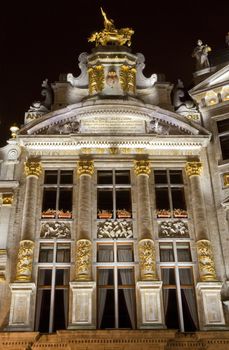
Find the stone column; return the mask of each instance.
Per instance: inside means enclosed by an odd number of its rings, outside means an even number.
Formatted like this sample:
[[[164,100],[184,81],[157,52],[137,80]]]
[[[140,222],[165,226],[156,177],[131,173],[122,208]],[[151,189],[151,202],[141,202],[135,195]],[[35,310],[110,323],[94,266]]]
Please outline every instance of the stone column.
[[[24,206],[22,216],[22,225],[20,245],[17,258],[16,275],[16,282],[10,284],[11,292],[11,302],[9,322],[8,330],[32,331],[34,326],[35,304],[35,300],[36,286],[34,282],[32,282],[32,274],[33,262],[35,226],[37,206],[38,178],[42,171],[41,163],[30,160],[25,163],[26,184],[25,189]]]
[[[148,328],[164,328],[164,317],[162,297],[162,282],[158,280],[156,270],[156,262],[155,249],[153,237],[153,227],[151,210],[151,206],[149,186],[149,176],[151,172],[149,161],[144,160],[135,161],[134,171],[137,177],[137,200],[138,240],[139,261],[140,277],[140,281],[138,281],[136,286],[137,290],[137,296],[140,302],[137,302],[138,308],[138,327],[143,329]]]
[[[34,242],[35,229],[37,206],[38,184],[38,179],[42,171],[41,163],[29,160],[25,163],[24,172],[25,170],[26,180],[25,191],[24,204],[22,216],[22,222],[21,237],[20,246],[18,254],[16,274],[16,281],[22,281],[29,282],[31,281],[33,260]]]
[[[190,181],[193,215],[196,238],[197,253],[199,269],[200,281],[196,286],[197,301],[200,325],[200,329],[205,330],[212,329],[212,326],[220,328],[225,327],[225,322],[222,305],[220,294],[222,286],[222,283],[217,281],[212,245],[209,239],[204,199],[201,187],[201,174],[203,167],[201,162],[194,161],[192,162],[187,162],[185,169]]]
[[[1,231],[0,238],[0,282],[5,281],[5,277],[7,258],[7,249],[6,251],[9,226],[10,217],[12,204],[13,202],[13,193],[3,193],[2,196],[2,204],[0,212],[0,233]]]
[[[93,161],[82,160],[78,162],[78,167],[77,171],[79,178],[78,209],[78,235],[76,245],[75,272],[76,272],[75,281],[70,282],[70,294],[69,317],[69,329],[92,329],[96,327],[96,312],[95,308],[96,298],[96,283],[92,281],[92,191],[91,178],[94,172],[94,166]]]

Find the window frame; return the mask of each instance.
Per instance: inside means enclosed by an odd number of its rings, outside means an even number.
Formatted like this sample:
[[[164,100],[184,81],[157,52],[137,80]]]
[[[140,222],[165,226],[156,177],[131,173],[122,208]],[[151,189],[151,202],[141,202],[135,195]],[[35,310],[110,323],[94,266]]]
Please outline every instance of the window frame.
[[[222,138],[226,136],[227,137],[229,138],[229,129],[225,131],[219,131],[219,123],[227,119],[229,124],[229,117],[228,115],[223,118],[219,119],[216,120],[216,129],[218,134],[218,138],[220,153],[220,158],[222,162],[229,162],[229,156],[226,158],[224,158],[222,147]]]

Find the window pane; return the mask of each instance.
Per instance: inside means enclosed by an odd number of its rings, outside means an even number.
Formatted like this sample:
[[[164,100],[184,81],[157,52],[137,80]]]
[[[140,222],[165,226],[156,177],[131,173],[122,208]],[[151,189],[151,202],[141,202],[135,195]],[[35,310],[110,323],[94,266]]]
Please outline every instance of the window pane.
[[[39,262],[53,262],[53,244],[44,244],[46,243],[42,244],[41,243],[40,247]]]
[[[221,136],[220,138],[220,142],[221,146],[222,156],[223,160],[229,159],[229,135],[224,135],[226,136]]]
[[[117,261],[120,262],[132,262],[134,261],[133,252],[133,246],[131,245],[118,245],[117,248]]]
[[[56,262],[60,262],[61,263],[66,262],[70,262],[70,244],[58,244],[57,247],[56,258]]]
[[[167,178],[167,174],[166,170],[155,170],[154,172],[155,184],[166,184],[168,183]]]
[[[108,289],[109,290],[99,289],[98,292],[98,327],[102,329],[107,329],[116,327],[115,326],[115,318],[114,297],[114,290]]]
[[[41,286],[51,286],[52,278],[52,270],[50,269],[39,269],[38,274],[38,285]]]
[[[114,284],[114,273],[113,269],[104,269],[100,268],[97,270],[98,276],[98,285],[101,286],[111,286],[111,288]]]
[[[62,212],[72,211],[72,189],[60,188],[59,199],[59,204],[58,209],[64,211]]]
[[[164,286],[169,285],[175,286],[176,285],[175,278],[175,269],[171,268],[162,268],[161,271],[162,275],[162,279]]]
[[[172,243],[160,243],[160,261],[163,262],[173,262],[174,260],[174,256],[173,247]]]
[[[178,307],[177,303],[177,299],[176,290],[174,289],[164,289],[163,292],[164,303],[165,313],[165,321],[167,328],[174,329],[179,329]]]
[[[168,189],[166,188],[157,188],[155,189],[156,193],[156,208],[159,210],[166,209],[164,210],[169,210],[170,208],[169,202]]]
[[[185,262],[192,261],[191,258],[191,254],[190,250],[189,243],[177,243],[177,253],[178,261],[181,262]]]
[[[114,260],[113,245],[100,245],[98,246],[97,257],[97,261],[100,262],[113,262]]]
[[[195,298],[195,294],[193,289],[185,289],[181,290],[182,303],[184,326],[186,332],[192,332],[196,330],[197,328],[197,315]]]
[[[57,190],[55,189],[51,189],[45,188],[43,192],[43,202],[42,209],[43,211],[47,211],[48,209],[55,210],[56,208],[56,198]]]
[[[192,269],[190,268],[181,268],[179,269],[179,273],[181,288],[182,286],[183,285],[193,285],[193,280]]]
[[[134,272],[132,268],[121,268],[119,269],[118,270],[118,285],[121,286],[126,285],[130,286],[129,285],[133,286],[134,284]]]
[[[115,172],[115,183],[118,184],[130,184],[130,171],[124,171],[126,170],[122,171],[120,170]]]
[[[68,291],[64,290],[57,290],[55,291],[54,310],[54,315],[53,332],[57,331],[55,330],[66,329],[67,325],[67,318],[68,298]]]
[[[131,217],[131,190],[129,189],[116,189],[116,201],[117,217],[120,218],[126,217]]]
[[[112,176],[112,171],[106,171],[100,170],[102,171],[98,171],[97,175],[98,175],[97,183],[100,184],[107,184],[111,185],[113,183]]]
[[[60,184],[72,184],[73,182],[73,171],[69,170],[61,170],[60,175]]]
[[[184,189],[182,188],[173,188],[171,189],[172,195],[173,209],[181,209],[186,210],[186,207],[184,195]]]
[[[58,286],[68,286],[69,280],[69,269],[56,269],[56,276],[55,285]]]
[[[107,213],[106,213],[108,210],[108,214],[112,214],[113,208],[113,199],[112,190],[104,189],[98,189],[97,194],[98,212],[104,213],[104,217],[100,217],[103,218],[109,218],[113,216],[105,217]]]
[[[228,131],[229,133],[229,118],[222,120],[217,122],[218,130],[219,133],[226,132]]]
[[[183,182],[182,171],[180,170],[170,170],[170,180],[171,184],[183,184]]]
[[[57,176],[58,172],[55,170],[46,170],[45,173],[44,183],[47,184],[57,184]]]
[[[39,290],[38,292],[37,303],[38,321],[38,330],[39,332],[48,333],[49,331],[49,325],[50,309],[50,305],[51,291],[49,290]]]
[[[134,328],[135,322],[135,301],[134,290],[128,289],[124,289],[126,290],[119,290],[118,293],[118,309],[119,317],[118,321],[119,325],[119,328],[127,328],[131,329]]]

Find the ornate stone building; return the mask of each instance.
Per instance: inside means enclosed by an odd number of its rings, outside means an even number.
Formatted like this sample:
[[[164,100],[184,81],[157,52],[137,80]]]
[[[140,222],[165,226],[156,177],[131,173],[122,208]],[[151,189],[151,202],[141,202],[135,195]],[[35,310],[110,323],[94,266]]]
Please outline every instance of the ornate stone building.
[[[175,86],[162,80],[155,73],[149,78],[144,77],[144,55],[132,53],[129,47],[133,30],[127,28],[117,29],[103,11],[105,28],[88,39],[97,44],[90,54],[82,53],[79,57],[80,76],[61,75],[59,81],[51,84],[46,80],[42,83],[44,102],[34,102],[26,114],[24,124],[20,129],[11,127],[12,137],[0,151],[0,322],[1,326],[0,341],[1,349],[136,349],[219,349],[229,349],[228,323],[229,319],[229,200],[229,60],[211,66],[208,60],[209,47],[200,41],[193,54],[197,61],[197,70],[194,74],[195,84],[187,98],[181,81]]]

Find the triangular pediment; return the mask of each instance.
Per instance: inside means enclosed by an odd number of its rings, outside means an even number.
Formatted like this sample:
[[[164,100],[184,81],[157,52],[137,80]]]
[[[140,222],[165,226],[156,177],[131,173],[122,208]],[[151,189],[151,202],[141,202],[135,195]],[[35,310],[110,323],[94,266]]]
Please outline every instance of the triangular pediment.
[[[116,103],[111,100],[106,100],[106,103],[81,103],[70,105],[65,108],[49,113],[25,125],[20,131],[20,135],[60,135],[75,134],[90,135],[94,134],[117,135],[130,134],[134,136],[139,134],[154,135],[209,135],[209,132],[202,127],[190,121],[176,113],[153,106],[135,102],[128,102],[124,101]]]
[[[194,87],[189,91],[189,94],[192,96],[205,91],[219,87],[227,85],[229,85],[229,64],[225,66],[209,76]]]

